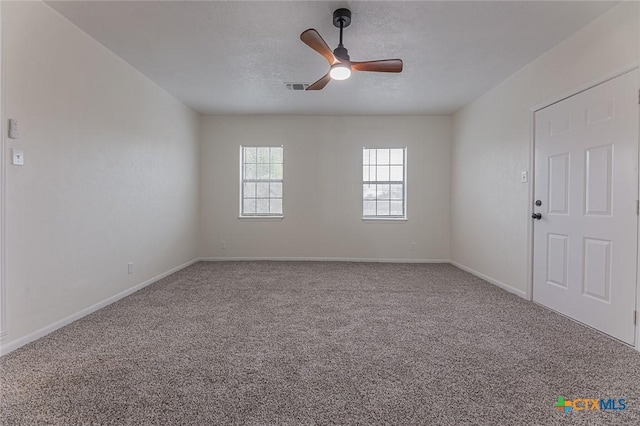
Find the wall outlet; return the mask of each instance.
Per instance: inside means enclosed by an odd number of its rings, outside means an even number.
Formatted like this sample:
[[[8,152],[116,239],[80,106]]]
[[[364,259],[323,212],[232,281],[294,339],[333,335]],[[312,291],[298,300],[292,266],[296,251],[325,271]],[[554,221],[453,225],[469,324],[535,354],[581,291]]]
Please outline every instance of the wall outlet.
[[[416,244],[417,243],[414,242],[410,243],[410,251],[415,251]]]
[[[134,271],[134,263],[132,262],[130,262],[127,264],[128,268],[128,274],[132,274]]]
[[[13,165],[22,166],[24,165],[24,154],[23,150],[19,149],[12,149],[12,163]]]
[[[220,245],[222,250],[225,250],[226,248],[226,241],[221,241]]]

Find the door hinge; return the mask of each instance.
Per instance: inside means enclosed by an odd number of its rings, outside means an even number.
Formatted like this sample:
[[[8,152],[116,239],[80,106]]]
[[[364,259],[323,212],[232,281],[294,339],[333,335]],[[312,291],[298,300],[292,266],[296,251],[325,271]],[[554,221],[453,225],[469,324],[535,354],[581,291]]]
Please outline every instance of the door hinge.
[[[640,215],[640,200],[636,200],[636,213],[639,217]]]
[[[637,310],[634,310],[633,313],[633,324],[636,325],[637,323],[638,317]]]

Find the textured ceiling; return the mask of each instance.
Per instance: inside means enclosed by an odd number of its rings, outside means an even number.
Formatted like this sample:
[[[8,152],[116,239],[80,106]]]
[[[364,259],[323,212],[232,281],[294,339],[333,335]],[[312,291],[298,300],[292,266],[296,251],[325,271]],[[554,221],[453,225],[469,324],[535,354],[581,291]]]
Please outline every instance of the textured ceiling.
[[[204,2],[182,1],[50,1],[49,5],[159,85],[199,112],[209,114],[450,114],[473,100],[594,19],[616,3],[588,1],[438,2],[367,1],[285,2],[258,1]],[[401,57],[405,61],[402,74],[357,73],[345,81],[332,81],[323,91],[307,92],[286,90],[284,82],[313,82],[329,70],[325,59],[298,40],[300,33],[307,28],[316,28],[332,49],[338,44],[338,30],[332,25],[332,11],[340,7],[349,7],[353,12],[352,23],[344,32],[344,42],[353,61]]]

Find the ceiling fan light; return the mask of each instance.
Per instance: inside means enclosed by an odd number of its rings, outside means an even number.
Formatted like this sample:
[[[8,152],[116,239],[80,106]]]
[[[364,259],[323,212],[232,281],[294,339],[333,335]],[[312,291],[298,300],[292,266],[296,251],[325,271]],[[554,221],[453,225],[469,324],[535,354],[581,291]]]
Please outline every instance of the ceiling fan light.
[[[349,78],[351,74],[351,69],[348,64],[340,63],[335,63],[331,68],[330,73],[330,77],[334,80],[344,80]]]

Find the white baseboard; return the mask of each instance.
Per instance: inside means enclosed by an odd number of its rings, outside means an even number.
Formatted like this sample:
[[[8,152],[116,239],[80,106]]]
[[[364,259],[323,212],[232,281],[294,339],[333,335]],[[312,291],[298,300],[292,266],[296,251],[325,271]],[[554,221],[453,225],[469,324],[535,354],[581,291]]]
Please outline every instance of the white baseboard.
[[[56,330],[111,304],[169,275],[187,267],[201,260],[197,258],[169,270],[142,283],[136,285],[119,293],[88,307],[25,336],[13,341],[6,343],[3,342],[0,346],[0,356],[5,355]]]
[[[200,257],[199,261],[212,261],[216,262],[231,261],[306,261],[339,262],[367,262],[390,263],[450,263],[449,259],[407,259],[385,258],[354,258],[332,257]]]
[[[449,261],[452,265],[477,277],[482,279],[503,289],[509,292],[519,296],[527,300],[527,296],[525,291],[516,288],[512,286],[483,274],[470,268],[460,264],[454,261]]]

